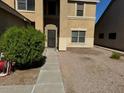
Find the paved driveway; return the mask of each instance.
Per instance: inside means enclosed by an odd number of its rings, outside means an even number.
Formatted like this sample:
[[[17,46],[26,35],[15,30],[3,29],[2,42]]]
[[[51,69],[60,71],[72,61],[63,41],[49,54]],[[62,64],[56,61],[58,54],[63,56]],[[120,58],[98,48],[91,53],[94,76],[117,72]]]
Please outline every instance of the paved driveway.
[[[67,93],[124,93],[124,60],[123,56],[120,60],[115,60],[108,58],[111,56],[112,52],[99,48],[95,48],[91,49],[73,49],[66,52],[63,52],[59,53],[59,57],[63,79],[66,92]]]

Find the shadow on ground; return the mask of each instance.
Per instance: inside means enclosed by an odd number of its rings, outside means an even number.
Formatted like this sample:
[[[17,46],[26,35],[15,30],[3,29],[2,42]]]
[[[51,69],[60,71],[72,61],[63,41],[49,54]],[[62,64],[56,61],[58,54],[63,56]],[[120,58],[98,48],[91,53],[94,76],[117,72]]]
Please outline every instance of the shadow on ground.
[[[16,69],[20,70],[24,70],[36,68],[44,66],[46,62],[46,58],[48,57],[45,56],[44,55],[40,61],[35,61],[30,64],[21,65],[23,64],[20,65],[22,66],[16,65],[15,66],[14,72]]]

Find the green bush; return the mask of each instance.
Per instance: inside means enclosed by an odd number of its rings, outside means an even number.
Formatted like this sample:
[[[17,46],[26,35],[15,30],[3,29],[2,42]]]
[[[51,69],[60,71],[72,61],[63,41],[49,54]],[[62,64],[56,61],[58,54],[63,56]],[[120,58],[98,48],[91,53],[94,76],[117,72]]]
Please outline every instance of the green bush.
[[[30,66],[35,62],[40,62],[38,61],[42,60],[42,54],[44,50],[45,46],[45,35],[39,31],[38,31],[32,27],[30,26],[26,28],[24,27],[11,27],[6,31],[5,32],[0,38],[0,50],[4,52],[5,58],[5,60],[7,60],[12,62],[16,62],[16,66],[20,67],[21,68]]]
[[[109,58],[116,59],[120,59],[121,55],[121,54],[116,52],[112,52],[112,56]]]

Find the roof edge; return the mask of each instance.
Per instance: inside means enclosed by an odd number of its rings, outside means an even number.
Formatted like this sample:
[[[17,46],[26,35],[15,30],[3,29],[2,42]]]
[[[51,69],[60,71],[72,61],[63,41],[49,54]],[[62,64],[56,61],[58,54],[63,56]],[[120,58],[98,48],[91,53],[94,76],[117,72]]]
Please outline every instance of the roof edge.
[[[96,25],[98,25],[105,15],[112,5],[116,0],[112,0],[107,7],[97,22]]]
[[[2,1],[0,0],[0,8],[1,8],[15,16],[16,16],[23,20],[31,23],[31,21],[27,18],[14,9],[12,8],[8,5]]]

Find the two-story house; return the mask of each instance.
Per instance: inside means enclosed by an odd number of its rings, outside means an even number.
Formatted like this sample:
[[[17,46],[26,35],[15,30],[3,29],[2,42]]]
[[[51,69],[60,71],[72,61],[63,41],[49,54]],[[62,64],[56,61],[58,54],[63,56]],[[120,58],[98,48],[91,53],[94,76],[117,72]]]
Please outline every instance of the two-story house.
[[[32,21],[32,24],[34,24],[36,29],[37,29],[44,32],[46,35],[46,47],[49,47],[56,48],[61,51],[65,51],[67,48],[72,47],[81,47],[79,48],[88,47],[93,47],[94,37],[95,18],[96,10],[96,3],[100,2],[98,1],[100,0],[3,0],[4,2],[10,6],[15,9],[20,13]]]

